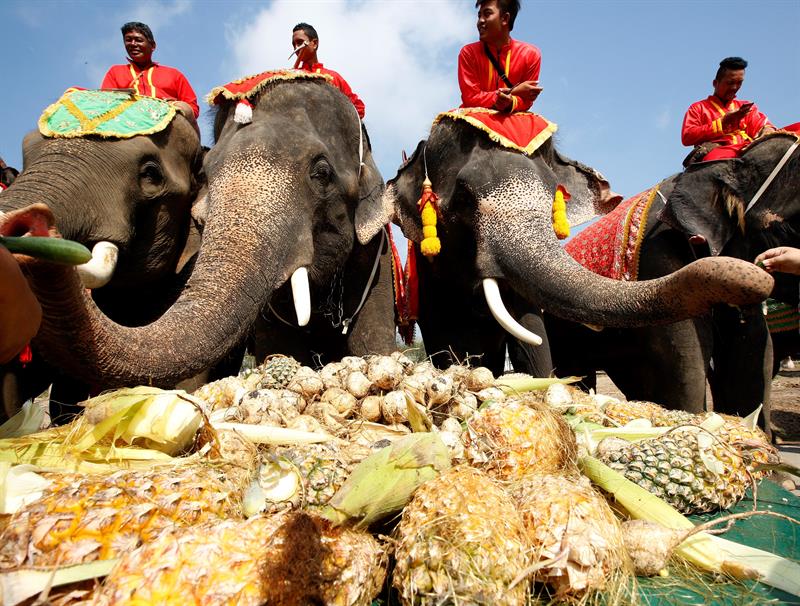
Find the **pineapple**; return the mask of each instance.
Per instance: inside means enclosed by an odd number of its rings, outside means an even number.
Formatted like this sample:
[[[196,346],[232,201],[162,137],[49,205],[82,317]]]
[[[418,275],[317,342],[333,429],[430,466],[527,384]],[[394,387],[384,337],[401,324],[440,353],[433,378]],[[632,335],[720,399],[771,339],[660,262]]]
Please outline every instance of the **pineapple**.
[[[326,443],[274,448],[264,455],[257,480],[263,500],[264,511],[271,513],[288,508],[316,508],[325,505],[345,481],[357,464],[372,452],[369,448],[350,444],[345,448]]]
[[[503,402],[495,402],[480,410],[469,420],[464,438],[468,459],[497,479],[506,480],[519,479],[530,473],[545,473],[573,467],[577,451],[576,441],[573,433],[562,417],[537,400],[535,396],[525,394],[508,398]]]
[[[631,421],[638,419],[648,419],[654,427],[671,427],[693,423],[698,416],[685,411],[667,409],[655,403],[643,401],[625,401],[611,400],[602,407],[606,425],[625,425]]]
[[[282,389],[287,386],[300,368],[301,364],[291,357],[280,355],[274,355],[269,357],[253,371],[261,376],[258,386],[259,389]]]
[[[626,558],[620,525],[605,498],[593,489],[588,479],[582,476],[570,476],[547,474],[527,477],[510,490],[516,502],[530,536],[533,562],[552,561],[535,572],[534,581],[548,583],[555,591],[558,598],[570,596],[578,598],[589,590],[603,590],[611,577],[629,568]]]
[[[41,497],[13,514],[0,535],[0,569],[28,566],[61,566],[117,557],[156,537],[169,528],[200,523],[207,520],[238,516],[240,511],[239,487],[227,475],[241,482],[242,476],[228,466],[190,465],[144,471],[121,471],[105,476],[77,474],[46,474],[53,483]]]
[[[175,528],[124,557],[96,593],[92,605],[107,606],[126,604],[197,605],[209,606],[227,604],[246,605],[275,604],[304,606],[311,604],[346,606],[367,606],[379,592],[385,578],[386,556],[378,541],[365,532],[333,527],[327,520],[297,512],[287,512],[270,516],[258,516],[243,522],[232,520],[215,521],[189,528]]]
[[[226,377],[206,384],[194,391],[192,395],[206,402],[208,406],[207,411],[212,411],[220,409],[232,407],[242,394],[246,392],[247,388],[243,379],[238,376]]]
[[[756,481],[766,476],[770,472],[755,470],[756,466],[760,464],[775,464],[780,462],[780,456],[778,450],[771,444],[769,439],[759,427],[749,427],[741,417],[721,414],[725,424],[714,432],[719,438],[734,447],[740,452],[748,470]],[[699,415],[697,423],[701,422],[705,417]]]
[[[521,516],[516,510],[511,497],[484,473],[469,466],[460,466],[449,470],[418,488],[411,502],[405,508],[396,531],[395,566],[393,580],[403,604],[426,606],[437,604],[491,604],[499,606],[521,605],[525,603],[527,587],[525,582],[513,583],[524,572],[529,561],[527,554],[527,537]]]
[[[718,437],[703,430],[677,429],[661,436],[629,444],[619,440],[603,440],[598,446],[598,458],[612,469],[619,472],[633,482],[664,500],[684,514],[711,512],[729,507],[742,498],[748,485],[753,481],[741,454],[737,449]]]

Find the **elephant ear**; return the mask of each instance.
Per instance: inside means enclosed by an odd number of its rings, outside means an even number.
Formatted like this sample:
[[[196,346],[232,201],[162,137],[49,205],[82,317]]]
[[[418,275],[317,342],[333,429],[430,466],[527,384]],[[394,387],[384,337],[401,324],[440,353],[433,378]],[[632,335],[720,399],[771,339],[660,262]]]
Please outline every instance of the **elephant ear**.
[[[567,205],[567,217],[571,225],[578,225],[598,216],[606,214],[612,210],[622,201],[623,197],[611,190],[609,183],[602,174],[593,168],[565,156],[554,149],[554,164],[552,168],[556,175],[560,184],[566,187],[572,197]]]
[[[692,165],[679,175],[665,207],[659,216],[660,220],[690,237],[701,235],[708,244],[712,255],[718,255],[738,230],[744,230],[746,204],[742,197],[740,185],[737,175],[742,169],[743,162],[739,159],[732,159]]]
[[[369,241],[385,224],[393,222],[400,225],[406,237],[418,241],[421,237],[421,225],[417,226],[413,218],[418,219],[418,213],[410,213],[406,207],[410,204],[415,205],[416,197],[411,201],[409,197],[411,190],[409,182],[414,180],[417,166],[421,161],[421,150],[425,142],[421,140],[411,158],[405,161],[394,178],[388,182],[386,188],[382,191],[380,196],[361,200],[356,210],[356,231],[359,241],[363,244]]]

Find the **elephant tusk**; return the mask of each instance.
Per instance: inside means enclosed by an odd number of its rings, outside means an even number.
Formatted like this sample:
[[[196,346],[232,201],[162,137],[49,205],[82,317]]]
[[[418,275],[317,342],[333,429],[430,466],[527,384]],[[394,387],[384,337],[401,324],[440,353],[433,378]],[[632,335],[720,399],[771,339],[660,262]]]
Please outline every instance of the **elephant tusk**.
[[[500,294],[499,287],[496,280],[491,278],[485,278],[482,283],[485,297],[488,305],[494,317],[503,328],[513,336],[520,340],[533,345],[542,345],[542,338],[533,333],[522,326],[515,320],[511,316],[504,305]]]
[[[118,259],[118,248],[115,244],[105,241],[100,241],[93,246],[92,253],[92,259],[86,263],[76,267],[83,284],[86,288],[93,289],[99,288],[107,284],[110,280],[114,273]]]
[[[310,290],[308,280],[308,273],[306,267],[299,267],[291,276],[291,283],[293,299],[297,318],[298,326],[306,326],[310,319],[311,306],[310,299]]]

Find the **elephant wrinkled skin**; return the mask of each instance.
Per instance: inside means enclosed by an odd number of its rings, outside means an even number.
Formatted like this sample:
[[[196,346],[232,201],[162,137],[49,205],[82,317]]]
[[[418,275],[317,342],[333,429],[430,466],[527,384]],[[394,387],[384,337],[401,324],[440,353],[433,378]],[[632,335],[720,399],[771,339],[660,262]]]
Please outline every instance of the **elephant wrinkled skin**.
[[[355,207],[376,204],[384,185],[368,149],[359,167],[359,139],[363,129],[348,100],[338,90],[322,81],[278,82],[267,84],[253,101],[253,122],[244,126],[233,121],[233,101],[223,104],[216,117],[217,144],[205,157],[208,191],[202,241],[193,272],[176,302],[158,319],[143,327],[124,327],[104,316],[81,290],[74,272],[36,261],[28,264],[33,286],[46,314],[36,342],[47,349],[69,373],[84,377],[101,377],[106,385],[148,384],[168,385],[214,364],[241,342],[273,295],[299,268],[307,267],[312,288],[322,286],[329,275],[347,264],[353,249]],[[393,344],[394,325],[372,331],[368,315],[359,315],[365,330],[353,326],[351,340],[388,335]],[[382,289],[383,302],[375,301],[372,307],[392,306],[391,295]],[[48,319],[57,315],[65,319],[59,323]]]
[[[437,290],[437,299],[429,303],[441,313],[480,305],[475,294],[484,278],[498,279],[506,291],[514,291],[527,305],[527,310],[543,310],[578,322],[606,326],[629,326],[664,323],[705,313],[713,304],[724,301],[740,304],[759,302],[772,288],[772,277],[752,265],[733,259],[703,259],[661,279],[628,284],[604,278],[582,268],[563,250],[554,233],[551,221],[551,207],[556,186],[567,179],[550,140],[530,157],[494,145],[484,135],[460,123],[439,122],[434,125],[428,140],[388,184],[381,209],[370,208],[371,216],[356,222],[366,228],[358,233],[362,239],[371,237],[386,218],[398,222],[409,239],[419,242],[422,230],[416,203],[426,170],[440,199],[441,219],[438,226],[443,252],[430,263],[438,268],[439,275],[461,280],[465,287],[449,292]],[[463,340],[473,327],[448,325],[442,340],[458,351],[473,345]],[[579,195],[570,220],[577,223],[579,215],[603,212]],[[420,282],[421,297],[431,284]],[[427,345],[426,327],[420,324]],[[420,270],[421,281],[428,274]],[[470,354],[484,353],[471,349]]]

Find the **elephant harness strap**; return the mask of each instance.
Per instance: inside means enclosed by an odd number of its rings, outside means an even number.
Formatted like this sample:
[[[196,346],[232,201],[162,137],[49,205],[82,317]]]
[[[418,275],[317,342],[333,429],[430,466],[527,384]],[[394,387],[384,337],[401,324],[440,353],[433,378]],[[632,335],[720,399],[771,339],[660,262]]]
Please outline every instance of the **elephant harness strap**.
[[[800,137],[798,137],[792,145],[787,150],[783,156],[778,162],[770,174],[745,208],[745,213],[747,213],[757,202],[797,148],[800,146]]]

